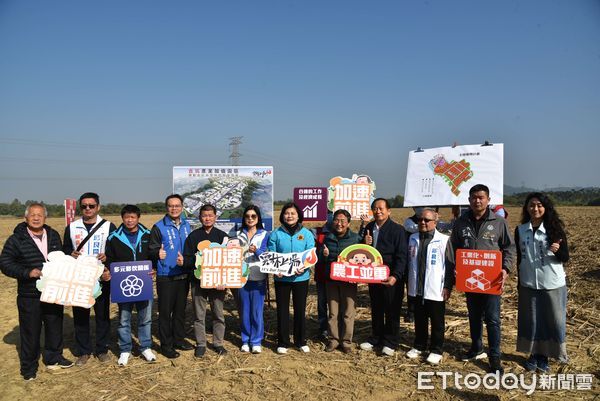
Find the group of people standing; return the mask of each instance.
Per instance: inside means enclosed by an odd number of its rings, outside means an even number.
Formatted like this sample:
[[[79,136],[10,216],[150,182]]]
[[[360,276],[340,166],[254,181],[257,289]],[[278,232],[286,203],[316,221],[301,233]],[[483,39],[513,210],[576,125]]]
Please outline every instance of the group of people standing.
[[[377,198],[371,205],[374,219],[355,233],[350,228],[351,215],[345,210],[335,211],[327,228],[316,233],[304,227],[302,210],[294,203],[284,204],[279,217],[280,226],[269,233],[264,229],[260,209],[252,204],[244,209],[241,228],[234,236],[246,247],[245,262],[256,262],[263,252],[293,253],[317,247],[320,311],[327,309],[327,319],[320,319],[320,330],[329,337],[325,351],[353,352],[353,332],[356,310],[357,284],[329,279],[329,267],[348,246],[363,243],[377,248],[391,274],[380,283],[369,284],[371,315],[371,335],[359,345],[363,351],[376,351],[385,356],[394,356],[400,345],[400,319],[405,283],[414,318],[415,334],[413,345],[405,357],[416,359],[427,353],[427,362],[438,365],[443,358],[446,305],[455,283],[455,253],[457,249],[498,250],[502,252],[502,286],[510,274],[516,253],[518,278],[519,308],[517,350],[530,355],[524,364],[527,370],[549,371],[548,357],[566,362],[566,284],[563,264],[569,257],[564,227],[550,199],[542,193],[529,194],[523,208],[522,222],[511,236],[506,220],[489,211],[489,189],[483,185],[474,185],[469,192],[470,209],[453,220],[450,236],[438,230],[439,217],[435,209],[423,208],[413,220],[419,230],[411,234],[391,219],[391,209],[387,199]],[[17,306],[19,311],[21,373],[26,380],[35,379],[40,351],[40,334],[43,325],[45,332],[43,361],[50,370],[85,365],[93,354],[101,362],[110,361],[110,263],[115,262],[152,260],[157,292],[160,353],[167,358],[178,358],[179,351],[194,350],[194,357],[202,358],[208,349],[205,322],[209,304],[212,314],[212,351],[226,355],[224,305],[227,288],[204,289],[191,273],[195,268],[197,245],[205,240],[225,245],[230,237],[215,226],[217,211],[213,205],[205,204],[199,210],[200,227],[193,230],[183,214],[183,198],[175,193],[165,199],[166,214],[149,230],[140,223],[140,209],[134,205],[126,205],[121,212],[122,224],[118,228],[99,216],[100,202],[97,193],[85,193],[78,199],[82,217],[66,227],[63,245],[58,233],[45,224],[46,212],[44,205],[33,203],[26,208],[25,219],[6,242],[0,256],[0,268],[5,274],[18,280]],[[72,257],[94,256],[106,266],[100,280],[102,291],[94,305],[96,323],[95,344],[92,348],[89,309],[73,307],[77,361],[73,363],[62,356],[63,306],[39,302],[40,294],[35,285],[50,251],[61,250]],[[305,354],[310,352],[306,334],[306,303],[311,269],[300,269],[294,276],[274,275],[277,312],[277,354],[286,354],[292,345]],[[483,321],[487,328],[490,371],[501,373],[501,295],[466,293],[471,342],[463,361],[487,358],[482,341]],[[234,293],[240,317],[241,352],[261,353],[264,336],[263,306],[267,288],[267,276],[254,265],[249,271],[247,283]],[[133,309],[137,310],[139,347],[142,358],[150,362],[157,359],[151,348],[152,300],[119,304],[118,335],[119,365],[127,365],[132,352],[131,323]],[[191,286],[195,346],[185,340],[185,310]],[[293,311],[293,344],[290,340],[290,297]]]

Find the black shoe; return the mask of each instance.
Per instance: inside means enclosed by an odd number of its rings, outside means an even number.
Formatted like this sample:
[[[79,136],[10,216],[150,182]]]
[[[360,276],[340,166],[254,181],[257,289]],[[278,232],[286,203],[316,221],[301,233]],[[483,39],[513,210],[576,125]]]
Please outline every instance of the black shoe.
[[[29,374],[24,374],[23,377],[25,381],[32,381],[36,379],[36,373],[27,373]]]
[[[171,348],[161,348],[161,352],[166,358],[173,359],[178,358],[180,355],[180,353]]]
[[[46,366],[48,370],[54,370],[70,368],[70,367],[74,366],[74,362],[71,361],[61,356],[59,360],[54,364],[48,365]]]
[[[461,360],[466,362],[467,361],[472,361],[487,358],[487,353],[486,353],[482,350],[477,351],[470,349],[467,353],[462,356]]]
[[[198,358],[202,358],[205,354],[206,350],[206,347],[204,346],[197,346],[196,348],[195,346],[194,357]]]
[[[227,354],[227,350],[222,346],[217,346],[219,347],[215,347],[214,350],[217,354],[221,355],[225,355]]]
[[[195,347],[191,344],[185,341],[177,343],[174,344],[174,348],[180,350],[185,351],[189,351],[194,349]]]
[[[490,362],[489,360],[490,366],[490,373],[494,373],[498,372],[501,376],[504,372],[501,362],[501,361],[499,357],[490,357]]]

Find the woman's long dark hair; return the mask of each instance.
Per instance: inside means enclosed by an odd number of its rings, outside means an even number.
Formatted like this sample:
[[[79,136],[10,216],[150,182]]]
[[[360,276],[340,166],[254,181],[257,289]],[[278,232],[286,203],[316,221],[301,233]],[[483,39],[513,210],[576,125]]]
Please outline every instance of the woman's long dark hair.
[[[565,237],[564,224],[557,212],[551,199],[547,195],[540,192],[536,192],[528,194],[522,209],[522,215],[521,224],[531,221],[531,217],[528,210],[528,205],[531,199],[536,198],[541,202],[545,209],[543,217],[543,221],[548,237],[551,242],[555,242]]]
[[[257,222],[257,226],[256,224],[257,229],[264,229],[264,227],[262,221],[261,213],[259,207],[255,205],[248,205],[244,210],[242,217],[242,229],[248,229],[246,222],[245,216],[247,212],[252,210],[256,212],[258,221]]]

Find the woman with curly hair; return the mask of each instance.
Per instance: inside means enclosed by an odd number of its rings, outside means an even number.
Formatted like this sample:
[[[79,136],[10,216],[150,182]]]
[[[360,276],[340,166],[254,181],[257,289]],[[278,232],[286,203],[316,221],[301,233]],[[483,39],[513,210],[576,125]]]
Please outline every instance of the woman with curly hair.
[[[517,260],[519,276],[518,330],[517,351],[526,353],[530,355],[525,364],[525,368],[529,371],[549,372],[548,358],[552,357],[562,362],[567,362],[566,343],[566,308],[567,292],[565,274],[563,263],[568,261],[569,255],[564,225],[549,197],[542,193],[536,192],[528,195],[523,206],[521,224],[515,229],[515,242],[517,246]]]

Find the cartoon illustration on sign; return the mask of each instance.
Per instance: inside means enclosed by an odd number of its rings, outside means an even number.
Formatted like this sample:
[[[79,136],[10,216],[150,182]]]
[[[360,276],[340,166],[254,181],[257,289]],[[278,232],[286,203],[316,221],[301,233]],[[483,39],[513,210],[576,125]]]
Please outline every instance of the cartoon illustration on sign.
[[[374,192],[376,188],[375,184],[369,176],[362,174],[353,174],[351,179],[340,177],[333,177],[330,181],[330,185],[328,188],[328,208],[331,212],[341,209],[347,210],[351,215],[353,220],[360,220],[360,215],[372,215],[370,206],[374,198]]]
[[[358,283],[379,283],[383,280],[387,279],[389,275],[389,267],[383,264],[383,258],[377,249],[371,246],[364,244],[355,244],[344,249],[339,255],[337,261],[331,263],[330,278],[334,280]]]

